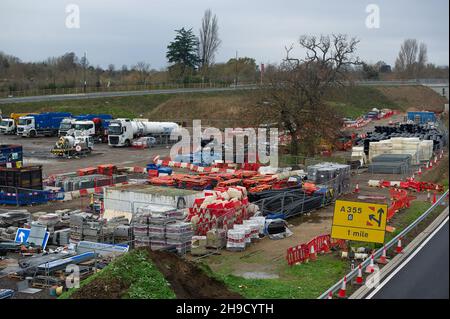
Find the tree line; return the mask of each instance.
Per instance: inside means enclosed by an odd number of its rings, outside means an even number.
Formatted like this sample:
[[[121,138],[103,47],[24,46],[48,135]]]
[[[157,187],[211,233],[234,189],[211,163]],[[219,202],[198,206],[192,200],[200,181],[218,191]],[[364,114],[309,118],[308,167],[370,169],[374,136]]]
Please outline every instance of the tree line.
[[[184,27],[175,30],[174,39],[168,43],[166,54],[168,66],[160,69],[154,69],[148,61],[140,61],[131,66],[124,65],[117,67],[112,63],[106,68],[92,65],[85,56],[79,57],[72,51],[58,57],[52,57],[40,62],[23,62],[17,57],[0,52],[0,91],[8,91],[12,92],[33,89],[46,89],[82,87],[113,88],[118,86],[137,85],[147,86],[153,83],[202,83],[206,84],[210,82],[227,84],[247,82],[257,83],[261,78],[261,70],[255,59],[251,57],[234,57],[225,62],[216,62],[216,57],[222,42],[220,38],[218,17],[209,9],[204,12],[199,33],[195,34],[192,28]],[[386,80],[428,78],[448,78],[448,66],[440,68],[427,60],[427,45],[414,39],[407,39],[401,46],[394,66],[389,65],[381,60],[374,64],[363,62],[347,66],[346,71],[349,77],[356,80]],[[268,71],[278,68],[279,64],[267,64],[264,68]]]

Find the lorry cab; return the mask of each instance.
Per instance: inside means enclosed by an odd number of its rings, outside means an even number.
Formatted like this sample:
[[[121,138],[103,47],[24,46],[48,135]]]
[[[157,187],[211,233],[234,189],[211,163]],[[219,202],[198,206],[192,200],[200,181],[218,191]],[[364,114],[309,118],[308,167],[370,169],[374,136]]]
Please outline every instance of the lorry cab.
[[[72,118],[66,118],[61,121],[61,122],[58,133],[58,137],[59,137],[67,135],[67,132],[72,129],[73,122],[76,121]]]
[[[85,133],[85,135],[93,136],[96,132],[95,131],[95,123],[92,121],[74,121],[72,124],[72,129],[76,131],[86,132]]]
[[[15,120],[8,118],[3,118],[0,123],[0,133],[5,134],[15,134],[16,130]]]
[[[35,126],[35,118],[31,116],[23,116],[25,117],[20,117],[18,121],[17,131],[17,135],[21,135],[22,136],[25,132],[31,136],[33,136],[32,137],[36,135],[36,131],[34,130]]]

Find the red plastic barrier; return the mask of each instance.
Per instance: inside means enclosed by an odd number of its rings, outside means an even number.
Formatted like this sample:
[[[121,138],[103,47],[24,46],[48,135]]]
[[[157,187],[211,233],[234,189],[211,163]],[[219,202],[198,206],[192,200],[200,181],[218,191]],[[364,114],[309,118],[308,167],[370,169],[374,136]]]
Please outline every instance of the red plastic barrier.
[[[325,252],[332,247],[338,247],[342,249],[346,249],[346,240],[337,239],[332,239],[330,234],[326,235],[321,235],[316,237],[311,240],[306,244],[301,244],[287,249],[287,253],[286,258],[289,266],[291,266],[298,263],[302,263],[309,259],[310,255],[311,248],[313,245],[315,253]]]

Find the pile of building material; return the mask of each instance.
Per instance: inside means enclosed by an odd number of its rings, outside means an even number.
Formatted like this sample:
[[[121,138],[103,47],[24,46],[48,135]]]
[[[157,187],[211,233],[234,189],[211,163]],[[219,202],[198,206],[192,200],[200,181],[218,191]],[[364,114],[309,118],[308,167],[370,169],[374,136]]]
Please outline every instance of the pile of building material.
[[[70,227],[71,231],[70,236],[70,241],[76,243],[80,241],[90,241],[104,243],[112,243],[114,240],[113,236],[114,232],[114,227],[107,224],[105,220],[100,219],[97,215],[86,213],[80,213],[78,214],[74,214],[70,216]]]
[[[318,185],[324,185],[322,186],[332,187],[336,194],[342,194],[348,192],[350,189],[350,166],[346,164],[331,163],[325,162],[320,164],[311,165],[307,167],[307,176],[308,180],[313,182]]]
[[[423,161],[428,161],[432,158],[433,152],[433,141],[429,140],[421,140],[417,137],[409,138],[397,137],[393,137],[390,139],[377,142],[370,142],[369,147],[369,162],[372,162],[374,157],[385,154],[402,154],[411,156],[411,164],[416,165]]]
[[[109,187],[104,190],[104,218],[109,219],[118,216],[124,216],[131,221],[133,214],[137,213],[138,210],[153,203],[165,205],[179,209],[182,209],[192,207],[196,198],[203,197],[203,192],[182,189],[178,189],[167,187],[148,185],[125,185],[121,186]]]
[[[445,145],[446,139],[445,135],[436,128],[435,126],[431,125],[403,124],[395,127],[389,126],[376,126],[374,132],[368,132],[366,137],[361,139],[356,142],[357,146],[363,146],[365,154],[369,156],[369,148],[371,143],[387,140],[398,137],[411,138],[419,138],[420,141],[428,140],[433,142],[433,151],[440,150]]]
[[[307,213],[319,208],[329,203],[333,196],[327,196],[326,193],[320,192],[315,192],[312,194],[300,188],[294,188],[290,190],[269,190],[254,194],[250,197],[254,200],[252,203],[258,206],[261,213],[265,216],[272,214],[282,214],[283,218],[285,219]]]
[[[149,246],[153,250],[166,249],[173,246],[179,253],[185,253],[190,250],[191,242],[193,234],[191,223],[185,223],[177,220],[183,217],[177,209],[171,206],[154,204],[150,204],[140,209],[134,216],[132,221],[135,243],[135,247]]]
[[[411,165],[412,159],[411,155],[407,154],[383,154],[372,158],[372,163],[368,165],[368,170],[370,173],[387,174],[400,174],[404,175],[409,173],[411,169]]]
[[[69,174],[55,176],[47,182],[47,186],[53,186],[58,187],[62,189],[66,192],[74,191],[82,189],[91,189],[91,188],[107,186],[115,184],[127,182],[128,180],[127,175],[115,175],[111,176],[99,174],[95,174],[82,176],[79,176],[75,173]]]

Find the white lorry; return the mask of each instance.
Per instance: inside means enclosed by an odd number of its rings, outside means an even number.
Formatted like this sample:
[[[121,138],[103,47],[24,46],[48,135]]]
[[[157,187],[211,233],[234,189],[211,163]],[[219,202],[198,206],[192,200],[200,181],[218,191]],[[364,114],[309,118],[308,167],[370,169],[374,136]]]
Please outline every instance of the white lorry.
[[[108,128],[108,144],[111,146],[131,146],[134,139],[144,136],[152,136],[157,138],[157,140],[162,138],[163,136],[167,142],[172,131],[178,129],[179,125],[173,122],[151,122],[147,120],[139,119],[135,119],[133,120],[125,118],[120,118],[111,121]]]

